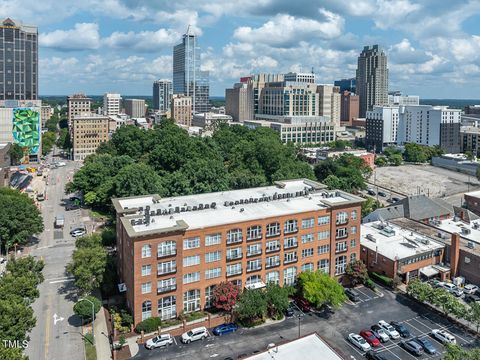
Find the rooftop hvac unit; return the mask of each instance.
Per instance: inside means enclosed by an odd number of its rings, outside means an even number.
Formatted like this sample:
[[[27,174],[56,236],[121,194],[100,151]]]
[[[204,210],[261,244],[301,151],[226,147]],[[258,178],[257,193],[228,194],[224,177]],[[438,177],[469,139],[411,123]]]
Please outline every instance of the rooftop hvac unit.
[[[238,205],[239,203],[238,199],[237,201],[234,202],[235,205]]]
[[[175,208],[175,212],[178,213],[180,212],[180,207],[176,206]]]
[[[132,226],[136,224],[134,223],[137,222],[133,219],[131,219],[130,222]]]
[[[208,204],[204,204],[204,209],[209,209],[210,208],[210,204],[206,203]]]
[[[150,210],[150,206],[148,204],[146,207],[145,205],[145,210],[148,212]]]
[[[242,199],[240,199],[240,204],[243,204],[244,202],[244,200]]]
[[[461,230],[462,230],[462,234],[463,234],[467,235],[471,233],[471,230],[465,227],[462,227]]]
[[[366,237],[368,239],[374,242],[376,242],[376,241],[375,237],[371,234],[367,234]]]
[[[479,224],[475,222],[473,224],[473,228],[476,229],[480,228],[479,227]]]
[[[169,211],[167,209],[163,209],[165,210],[162,210],[162,215],[164,215],[168,214]]]
[[[224,206],[228,206],[229,204],[228,200],[227,202],[226,200],[224,203]]]
[[[192,209],[194,211],[196,211],[198,208],[195,204]],[[226,204],[227,206],[226,201],[224,205],[226,206]]]
[[[162,214],[162,210],[161,209],[157,209],[156,211],[156,215],[161,215]]]
[[[215,203],[217,202],[212,202],[211,204],[211,208],[215,209],[217,204]]]
[[[474,242],[470,241],[468,241],[467,246],[468,248],[473,249],[475,248],[475,246]]]
[[[198,207],[199,210],[203,210],[203,204],[199,204]],[[230,206],[232,204],[230,201]]]
[[[185,212],[186,211],[186,207],[181,207],[180,212]]]
[[[138,209],[141,213],[143,211],[143,207],[139,207]]]
[[[150,216],[154,216],[155,215],[155,211],[153,210],[150,211]]]
[[[244,208],[242,208],[241,207],[240,212],[244,212]]]
[[[155,219],[153,217],[151,220],[151,223],[154,223],[155,221]]]
[[[168,210],[169,214],[173,214],[174,210],[175,209],[171,208]]]
[[[191,206],[187,206],[187,211],[191,211],[192,209],[192,207]]]

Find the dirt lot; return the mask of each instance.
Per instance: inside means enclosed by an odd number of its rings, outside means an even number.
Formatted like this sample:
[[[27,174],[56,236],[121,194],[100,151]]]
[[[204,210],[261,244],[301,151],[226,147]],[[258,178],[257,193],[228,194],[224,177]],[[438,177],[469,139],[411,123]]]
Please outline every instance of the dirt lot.
[[[369,181],[374,184],[376,177],[376,184],[380,186],[400,192],[406,195],[425,194],[431,197],[438,197],[443,198],[453,204],[460,205],[461,194],[466,192],[480,189],[480,183],[475,177],[441,168],[428,165],[405,165],[397,167],[382,167],[376,168]]]

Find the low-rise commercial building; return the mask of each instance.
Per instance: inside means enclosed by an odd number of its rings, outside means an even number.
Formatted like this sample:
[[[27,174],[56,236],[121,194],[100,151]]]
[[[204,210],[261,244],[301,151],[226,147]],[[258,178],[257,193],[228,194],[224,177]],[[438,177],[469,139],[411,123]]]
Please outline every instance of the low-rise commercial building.
[[[72,119],[71,133],[71,137],[73,148],[73,159],[77,161],[80,160],[80,161],[84,160],[86,156],[94,154],[100,144],[109,140],[109,134],[110,118],[106,116],[92,114],[87,116],[77,116]]]
[[[168,198],[163,199],[157,195],[112,199],[117,219],[116,225],[119,272],[122,287],[126,288],[127,305],[132,312],[135,324],[154,315],[166,320],[175,317],[182,311],[187,313],[211,306],[213,288],[222,281],[229,280],[242,287],[249,286],[260,287],[269,282],[290,285],[294,283],[299,272],[318,269],[334,276],[341,277],[348,263],[359,258],[359,243],[360,219],[362,198],[337,190],[327,190],[323,184],[304,179],[275,182],[273,186]]]
[[[474,192],[469,192],[464,194],[464,204],[466,208],[467,209],[480,216],[480,191],[472,191]]]
[[[205,113],[198,113],[193,115],[192,124],[193,127],[199,127],[207,131],[213,131],[218,128],[222,124],[231,124],[233,120],[232,116],[223,114],[218,114],[211,112]]]
[[[192,97],[179,94],[175,94],[172,98],[171,103],[171,113],[172,117],[177,124],[181,125],[185,125],[189,127],[192,126]]]

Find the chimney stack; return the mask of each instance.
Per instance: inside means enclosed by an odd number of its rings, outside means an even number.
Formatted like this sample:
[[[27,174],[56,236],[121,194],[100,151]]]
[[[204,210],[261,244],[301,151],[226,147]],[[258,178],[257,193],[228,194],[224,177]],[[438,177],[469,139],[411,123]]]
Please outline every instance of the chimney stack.
[[[455,277],[459,274],[457,272],[458,270],[459,257],[460,243],[460,235],[457,233],[453,233],[451,236],[450,256],[450,260],[451,278]]]

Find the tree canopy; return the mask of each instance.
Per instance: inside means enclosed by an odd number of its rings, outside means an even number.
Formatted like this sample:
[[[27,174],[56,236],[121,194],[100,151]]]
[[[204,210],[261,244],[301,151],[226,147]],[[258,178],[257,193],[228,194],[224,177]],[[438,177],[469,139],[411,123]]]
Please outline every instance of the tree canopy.
[[[327,274],[319,270],[312,272],[309,271],[300,273],[298,277],[298,285],[301,295],[313,305],[317,308],[324,304],[328,304],[337,307],[341,306],[347,299],[342,286],[336,279],[332,278]]]
[[[216,285],[213,291],[213,304],[215,308],[223,310],[227,312],[231,312],[235,305],[241,289],[236,285],[229,281],[225,281],[220,283]]]
[[[441,155],[445,152],[438,146],[433,146],[431,147],[423,145],[412,143],[405,144],[405,149],[403,155],[405,161],[412,162],[418,162],[422,163],[425,162],[430,161],[432,157]]]
[[[346,275],[352,285],[354,286],[358,284],[364,284],[369,278],[368,274],[368,270],[365,264],[360,260],[356,260],[356,261],[349,263],[346,268]]]
[[[239,318],[243,321],[249,323],[257,319],[263,319],[267,312],[267,300],[263,291],[259,291],[259,289],[246,289],[240,296],[237,302],[236,312]]]
[[[0,188],[0,251],[6,251],[15,244],[21,245],[27,243],[31,236],[42,232],[44,228],[43,221],[40,211],[34,204],[33,200],[26,195],[21,193],[17,190],[6,188]]]
[[[91,319],[92,317],[92,303],[94,304],[93,308],[94,314],[97,314],[101,307],[101,301],[97,298],[93,296],[88,296],[81,300],[77,301],[73,307],[74,313],[82,317],[83,318],[87,318]]]

